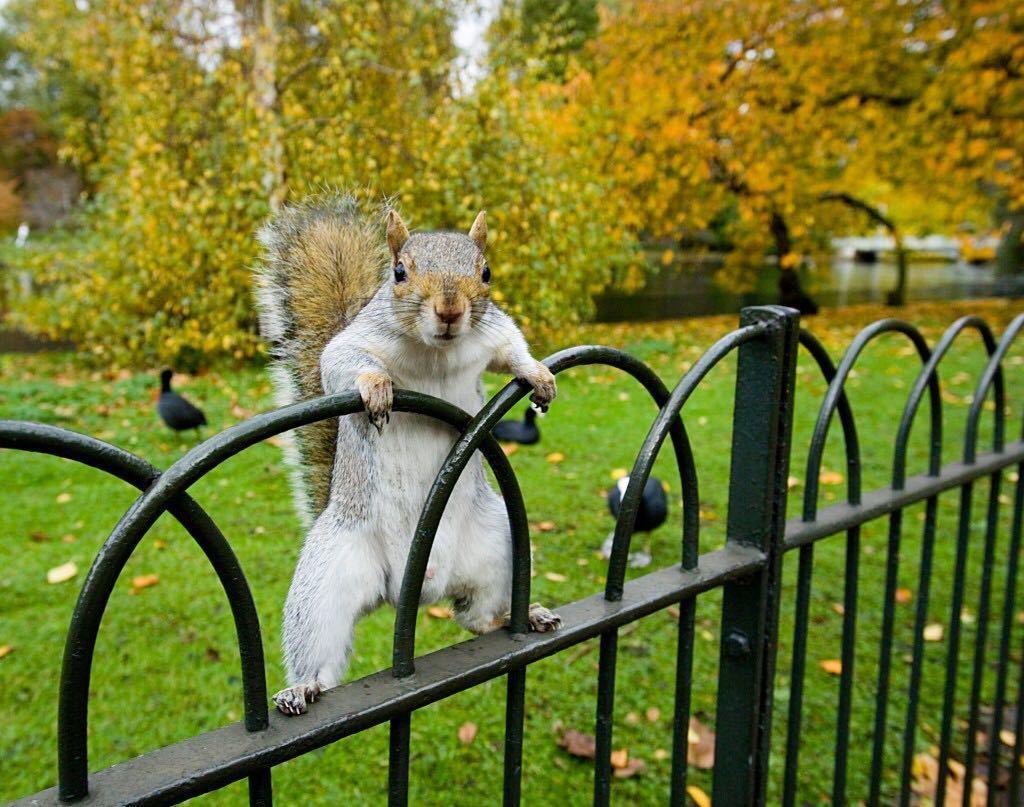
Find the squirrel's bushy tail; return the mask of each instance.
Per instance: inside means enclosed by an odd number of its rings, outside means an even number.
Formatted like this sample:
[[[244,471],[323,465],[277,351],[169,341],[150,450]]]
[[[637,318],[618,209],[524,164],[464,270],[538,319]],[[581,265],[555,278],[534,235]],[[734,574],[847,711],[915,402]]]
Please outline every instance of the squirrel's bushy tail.
[[[365,213],[353,196],[326,193],[286,207],[260,230],[258,237],[266,252],[255,270],[255,290],[261,333],[269,344],[272,361],[271,369],[278,406],[323,395],[320,373],[320,355],[331,338],[347,325],[379,288],[387,258],[386,241],[375,217]],[[327,506],[337,438],[337,421],[333,418],[298,429],[287,437],[286,457],[293,466],[293,484],[299,516],[308,524]]]

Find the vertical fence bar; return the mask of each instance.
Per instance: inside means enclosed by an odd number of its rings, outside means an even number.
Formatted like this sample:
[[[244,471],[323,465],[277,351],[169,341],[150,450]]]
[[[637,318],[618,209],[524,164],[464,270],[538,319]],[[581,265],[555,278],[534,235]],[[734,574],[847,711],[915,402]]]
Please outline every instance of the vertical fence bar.
[[[852,708],[857,614],[857,600],[860,546],[860,526],[848,530],[846,543],[843,622],[842,631],[841,674],[836,732],[836,751],[834,761],[833,794],[832,804],[843,806],[846,802],[846,772],[848,753],[850,724]]]
[[[787,733],[783,790],[783,807],[794,807],[798,782],[799,758],[802,718],[802,706],[806,665],[806,655],[809,620],[810,595],[814,562],[814,544],[808,544],[800,548],[797,587],[797,597],[793,631],[793,643],[791,669],[790,698],[787,719]]]
[[[981,587],[977,616],[973,663],[965,760],[964,805],[970,807],[970,802],[977,748],[977,735],[981,694],[984,673],[991,594],[991,588],[998,523],[1001,471],[991,475],[983,556]],[[994,712],[993,721],[1001,721],[1002,715]],[[998,735],[1000,729],[994,726],[991,733]],[[990,780],[993,791],[996,781],[993,776]]]
[[[921,683],[924,659],[924,643],[923,636],[928,614],[938,503],[938,496],[933,496],[926,500],[925,518],[919,566],[919,576],[910,679],[908,687],[906,719],[903,738],[902,761],[899,806],[906,807],[910,804],[912,769]]]
[[[249,801],[250,807],[271,807],[272,803],[272,789],[271,768],[265,768],[251,774],[248,778],[249,794]]]
[[[948,636],[950,641],[947,650],[944,694],[938,760],[939,777],[936,787],[935,804],[945,804],[945,797],[949,757],[952,743],[961,629],[961,613],[963,606],[966,578],[967,556],[971,523],[973,480],[961,486],[960,507],[952,601]]]
[[[617,655],[617,628],[601,632],[599,650],[598,690],[596,705],[594,802],[594,807],[607,807],[610,801],[612,736],[615,679]]]
[[[506,701],[506,730],[504,756],[504,772],[503,803],[505,807],[516,807],[520,802],[525,703],[526,667],[522,666],[509,672],[507,676]]]
[[[390,723],[389,755],[388,807],[405,807],[408,803],[411,714],[407,712],[392,719]]]
[[[882,776],[887,732],[887,717],[890,683],[895,601],[898,578],[903,510],[897,510],[890,514],[884,592],[882,630],[880,642],[875,715],[868,803],[869,807],[877,807],[880,803]]]
[[[762,339],[746,343],[739,348],[733,426],[727,531],[727,541],[756,546],[769,557],[763,570],[751,578],[729,583],[724,587],[716,733],[717,739],[712,802],[721,805],[764,805],[765,798],[777,629],[777,616],[784,530],[799,316],[795,311],[779,307],[745,308],[740,318],[744,325],[766,320],[774,325]]]
[[[1008,556],[1009,558],[1000,635],[1000,648],[993,713],[996,721],[990,732],[988,753],[989,757],[990,781],[998,781],[1001,746],[1000,731],[1003,727],[1003,719],[1015,614],[1015,607],[1024,504],[1024,464],[1018,464],[1017,470]],[[994,807],[997,788],[989,787],[987,806]],[[1011,769],[1019,769],[1019,755],[1011,761]],[[1022,708],[1018,701],[1017,712]]]

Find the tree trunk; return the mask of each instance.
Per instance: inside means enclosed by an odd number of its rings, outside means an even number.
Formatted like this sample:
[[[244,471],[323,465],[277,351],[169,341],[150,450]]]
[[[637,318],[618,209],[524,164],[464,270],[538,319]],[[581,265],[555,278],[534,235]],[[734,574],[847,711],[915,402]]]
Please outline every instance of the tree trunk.
[[[263,154],[264,170],[261,182],[263,192],[271,211],[275,213],[279,210],[286,192],[285,179],[284,154],[276,62],[277,34],[275,11],[275,0],[255,0],[256,8],[249,11],[253,29],[253,86],[258,118],[263,134]]]
[[[775,243],[779,266],[779,278],[778,283],[780,304],[798,310],[802,314],[816,314],[819,309],[818,305],[802,288],[796,267],[787,265],[786,257],[792,253],[792,244],[787,222],[779,212],[773,212],[769,224],[770,230]]]
[[[1000,240],[996,253],[997,271],[1001,274],[1014,275],[1024,272],[1024,211],[1007,214],[1004,224],[1007,228]]]
[[[870,220],[885,227],[893,238],[897,271],[897,281],[895,286],[887,295],[887,305],[902,306],[906,304],[906,293],[908,278],[908,269],[905,249],[900,231],[895,222],[887,217],[877,208],[865,201],[846,193],[838,192],[821,194],[820,201],[837,201],[866,214]]]

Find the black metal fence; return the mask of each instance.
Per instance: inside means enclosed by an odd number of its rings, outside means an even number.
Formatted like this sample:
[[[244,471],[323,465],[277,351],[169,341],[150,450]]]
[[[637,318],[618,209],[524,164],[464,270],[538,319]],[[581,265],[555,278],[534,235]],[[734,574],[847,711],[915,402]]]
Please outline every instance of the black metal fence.
[[[879,321],[860,332],[837,366],[790,309],[765,307],[744,309],[740,328],[715,343],[670,391],[647,365],[617,349],[589,346],[561,351],[545,362],[555,374],[574,366],[602,364],[624,371],[644,386],[659,410],[632,468],[618,517],[604,592],[558,608],[564,625],[554,633],[526,633],[530,586],[530,546],[525,506],[509,462],[489,431],[530,390],[513,380],[474,417],[439,399],[399,390],[394,408],[444,421],[460,433],[424,504],[404,577],[395,621],[392,668],[330,691],[299,721],[269,711],[260,627],[245,576],[223,534],[187,492],[195,482],[232,456],[266,438],[318,420],[356,413],[363,408],[356,393],[324,397],[261,414],[201,443],[163,473],[128,452],[83,435],[36,423],[0,421],[0,447],[62,456],[108,472],[143,491],[106,540],[85,579],[68,631],[58,698],[58,786],[17,803],[54,804],[88,799],[90,804],[156,804],[177,802],[248,777],[251,804],[270,805],[272,766],[390,720],[389,804],[407,803],[412,712],[501,675],[507,681],[503,801],[515,805],[520,799],[526,679],[529,664],[599,636],[594,804],[609,803],[618,629],[670,605],[679,605],[670,804],[684,805],[697,595],[722,589],[720,654],[712,799],[717,806],[766,803],[773,716],[785,719],[781,801],[796,804],[815,544],[819,539],[846,534],[841,666],[831,800],[845,804],[854,678],[861,526],[888,518],[885,593],[880,634],[868,803],[910,803],[939,498],[944,491],[959,490],[959,513],[938,757],[943,772],[956,749],[967,771],[963,803],[970,804],[970,780],[979,753],[986,753],[989,782],[1005,772],[1009,804],[1020,804],[1020,763],[1024,742],[1024,709],[1016,709],[1012,756],[1002,751],[997,729],[989,730],[986,749],[978,747],[985,673],[994,667],[996,679],[989,704],[1000,721],[1008,700],[1024,701],[1024,665],[1014,644],[1016,590],[1024,501],[1024,440],[1006,441],[1003,360],[1024,322],[1016,317],[998,343],[984,321],[962,318],[931,349],[916,328],[896,320]],[[245,704],[245,719],[91,774],[88,761],[88,694],[92,659],[101,618],[124,564],[157,518],[169,511],[202,548],[225,588],[237,629]],[[418,658],[415,654],[417,609],[433,536],[457,478],[477,449],[485,455],[506,501],[514,545],[511,627]],[[890,486],[863,493],[857,428],[844,388],[865,345],[883,333],[905,334],[922,364],[899,421]],[[706,374],[733,351],[738,352],[726,544],[717,550],[700,554],[698,476],[680,411]],[[679,564],[626,581],[627,555],[641,493],[666,436],[670,439],[679,470],[683,516]],[[942,465],[943,411],[938,367],[951,345],[966,329],[979,332],[989,355],[968,411],[962,461]],[[786,520],[797,351],[804,346],[828,383],[809,449],[802,517]],[[897,581],[904,509],[921,502],[924,510],[909,679],[907,692],[894,692],[892,672]],[[974,484],[986,478],[989,488],[965,729],[956,727],[957,687]],[[791,550],[799,554],[786,708],[773,709],[784,557]],[[837,413],[846,448],[847,501],[818,510],[818,482],[827,435]],[[907,476],[907,446],[915,416],[926,395],[929,407],[929,466],[922,475]],[[996,556],[1004,470],[1017,468],[1006,553]],[[979,425],[988,397],[994,402],[992,451],[977,452]],[[892,703],[905,695],[905,720],[898,728],[902,753],[891,754]],[[1006,565],[1001,608],[992,578],[996,563]],[[946,778],[940,775],[935,802],[944,804]],[[896,795],[882,789],[885,776],[897,781]],[[999,647],[990,658],[989,622]]]

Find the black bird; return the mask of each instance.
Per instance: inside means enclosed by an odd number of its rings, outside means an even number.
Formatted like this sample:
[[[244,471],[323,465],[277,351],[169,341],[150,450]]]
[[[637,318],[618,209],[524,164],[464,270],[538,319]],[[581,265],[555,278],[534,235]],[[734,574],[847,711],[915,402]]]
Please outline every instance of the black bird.
[[[157,411],[162,420],[171,428],[176,431],[195,429],[198,435],[200,427],[206,425],[207,421],[203,412],[179,394],[171,390],[171,380],[173,372],[168,369],[161,372],[161,390],[157,405]]]
[[[526,409],[523,421],[509,420],[502,421],[494,426],[492,433],[497,440],[507,442],[512,442],[528,445],[537,443],[540,438],[539,428],[536,424],[537,413],[531,405]]]
[[[663,524],[667,517],[667,500],[662,483],[659,479],[651,476],[647,481],[642,493],[634,528],[634,532],[650,532]],[[615,486],[607,495],[607,502],[612,516],[617,518],[621,501],[629,481],[629,477],[625,476],[618,480]]]

